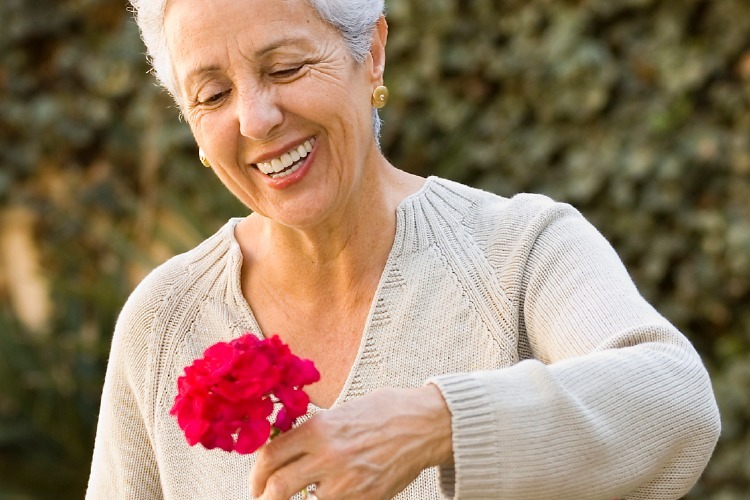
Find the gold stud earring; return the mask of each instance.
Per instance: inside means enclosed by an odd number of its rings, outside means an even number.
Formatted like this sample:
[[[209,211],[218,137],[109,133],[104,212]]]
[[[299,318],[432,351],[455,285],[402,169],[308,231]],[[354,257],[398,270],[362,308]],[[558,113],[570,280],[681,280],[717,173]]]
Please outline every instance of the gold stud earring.
[[[384,107],[387,103],[389,95],[389,92],[386,86],[380,85],[373,90],[371,102],[373,107],[379,109]]]
[[[200,149],[199,147],[199,158],[204,167],[209,168],[211,168],[211,165],[204,152],[201,147]]]

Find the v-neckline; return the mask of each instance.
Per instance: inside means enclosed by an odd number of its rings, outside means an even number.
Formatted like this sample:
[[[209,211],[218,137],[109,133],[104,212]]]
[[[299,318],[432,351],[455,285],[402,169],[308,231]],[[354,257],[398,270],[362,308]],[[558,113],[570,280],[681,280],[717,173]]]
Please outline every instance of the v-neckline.
[[[320,407],[310,401],[307,414],[312,414],[333,408],[344,402],[361,363],[363,352],[371,334],[373,318],[376,308],[382,296],[382,289],[394,263],[402,248],[407,229],[404,219],[405,207],[422,195],[433,181],[434,177],[428,177],[419,189],[399,202],[396,211],[396,226],[394,239],[371,302],[360,340],[358,350],[346,379],[338,395],[329,408]],[[237,263],[232,269],[233,276],[229,281],[235,299],[242,309],[251,325],[251,332],[261,338],[266,338],[257,321],[250,305],[242,293],[241,278],[241,271],[244,258],[235,234],[235,228],[243,218],[234,218],[227,226],[228,236],[231,240],[230,249],[233,258]]]

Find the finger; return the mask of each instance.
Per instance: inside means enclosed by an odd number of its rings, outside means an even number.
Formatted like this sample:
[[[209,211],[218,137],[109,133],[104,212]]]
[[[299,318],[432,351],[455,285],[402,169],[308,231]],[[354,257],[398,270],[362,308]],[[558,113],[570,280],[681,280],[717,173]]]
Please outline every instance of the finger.
[[[278,470],[297,459],[306,453],[304,445],[304,440],[300,439],[298,429],[291,429],[260,448],[258,452],[256,462],[251,471],[250,478],[250,487],[255,497],[264,493],[269,478]]]
[[[311,465],[311,461],[308,455],[303,455],[299,459],[291,461],[282,467],[276,470],[268,477],[262,494],[257,500],[287,500],[294,495],[307,487],[307,486],[316,482],[315,470]]]

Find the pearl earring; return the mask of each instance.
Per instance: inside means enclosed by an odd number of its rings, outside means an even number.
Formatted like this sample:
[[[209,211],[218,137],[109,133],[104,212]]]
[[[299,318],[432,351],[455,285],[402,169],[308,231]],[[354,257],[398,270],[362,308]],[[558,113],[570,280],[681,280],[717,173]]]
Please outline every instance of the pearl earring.
[[[204,167],[209,168],[211,168],[211,164],[207,158],[202,148],[199,148],[199,158]]]
[[[389,95],[389,92],[386,86],[380,85],[373,90],[371,102],[373,107],[378,108],[383,108],[387,103]]]

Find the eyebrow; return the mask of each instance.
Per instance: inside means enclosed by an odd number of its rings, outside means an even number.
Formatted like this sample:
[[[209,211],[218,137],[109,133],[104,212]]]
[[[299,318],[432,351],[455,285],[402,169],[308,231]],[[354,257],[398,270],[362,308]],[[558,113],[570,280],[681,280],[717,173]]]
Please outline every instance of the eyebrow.
[[[256,52],[256,56],[263,56],[280,48],[287,46],[298,44],[307,41],[307,39],[299,37],[285,37],[278,40],[272,42],[267,45],[263,48]]]
[[[299,37],[286,37],[273,41],[262,48],[255,53],[253,57],[262,57],[280,48],[306,42],[306,39]],[[221,71],[222,67],[215,65],[208,65],[206,66],[199,66],[189,71],[185,77],[185,81],[190,81],[197,76],[195,75]]]

